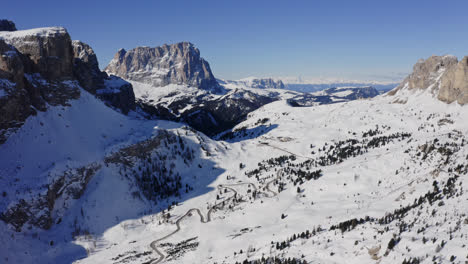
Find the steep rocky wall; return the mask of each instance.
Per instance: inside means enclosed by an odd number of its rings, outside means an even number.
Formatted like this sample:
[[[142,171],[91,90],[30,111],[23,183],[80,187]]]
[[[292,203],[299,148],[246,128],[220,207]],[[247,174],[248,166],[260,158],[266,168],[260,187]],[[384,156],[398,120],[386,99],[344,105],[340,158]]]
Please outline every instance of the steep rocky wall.
[[[439,94],[438,93],[438,98],[442,101],[449,103],[455,102],[456,101],[460,104],[464,104],[468,103],[468,57],[464,57],[459,63],[452,67],[448,69],[446,73],[442,76]]]
[[[192,43],[186,42],[179,43],[152,48],[148,47],[138,47],[129,51],[122,49],[117,52],[113,59],[106,68],[105,71],[129,80],[150,84],[156,87],[165,86],[169,84],[183,84],[207,90],[215,90],[219,89],[219,85],[213,75],[207,61],[200,57],[200,52]]]
[[[416,63],[413,68],[413,72],[397,87],[388,93],[388,95],[395,95],[399,91],[404,89],[409,90],[425,90],[437,96],[438,99],[444,102],[449,103],[457,102],[462,105],[468,103],[468,57],[464,57],[460,62],[455,56],[445,55],[447,56],[432,56],[425,60],[421,60]]]

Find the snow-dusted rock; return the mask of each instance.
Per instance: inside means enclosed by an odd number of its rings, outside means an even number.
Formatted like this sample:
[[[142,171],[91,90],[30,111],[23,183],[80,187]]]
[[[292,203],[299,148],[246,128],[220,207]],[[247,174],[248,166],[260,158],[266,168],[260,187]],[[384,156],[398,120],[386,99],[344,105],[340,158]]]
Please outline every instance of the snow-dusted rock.
[[[32,68],[27,70],[27,72],[36,72],[41,74],[44,78],[51,79],[70,79],[73,75],[73,51],[69,34],[63,27],[49,27],[47,28],[41,28],[8,32],[0,32],[0,39],[13,46],[23,54],[29,57],[32,62]]]

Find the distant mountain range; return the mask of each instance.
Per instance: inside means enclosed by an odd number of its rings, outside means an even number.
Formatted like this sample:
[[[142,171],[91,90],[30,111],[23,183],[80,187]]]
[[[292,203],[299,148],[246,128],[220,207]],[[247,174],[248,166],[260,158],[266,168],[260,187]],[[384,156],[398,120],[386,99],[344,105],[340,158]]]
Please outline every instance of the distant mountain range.
[[[337,103],[346,102],[359,99],[365,99],[374,97],[380,94],[374,87],[370,86],[368,87],[348,87],[330,88],[320,91],[312,93],[305,93],[289,99],[287,101],[291,106],[300,107],[313,106],[317,105]]]

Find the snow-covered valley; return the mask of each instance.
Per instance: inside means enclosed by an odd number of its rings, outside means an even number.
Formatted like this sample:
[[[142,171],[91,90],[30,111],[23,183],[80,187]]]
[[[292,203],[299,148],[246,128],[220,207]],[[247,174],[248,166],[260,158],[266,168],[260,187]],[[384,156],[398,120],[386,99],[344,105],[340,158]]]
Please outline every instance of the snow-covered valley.
[[[62,222],[49,231],[17,233],[10,231],[18,243],[11,243],[10,236],[2,236],[9,252],[25,251],[33,256],[42,240],[46,254],[53,259],[61,258],[67,245],[59,245],[65,230],[70,231],[74,219],[87,231],[74,237],[73,243],[86,249],[78,263],[178,263],[232,263],[273,258],[293,258],[306,263],[375,263],[400,263],[411,258],[427,262],[449,263],[453,255],[456,260],[464,261],[468,239],[466,177],[468,150],[463,146],[466,142],[468,112],[463,106],[440,103],[426,93],[413,94],[408,104],[392,103],[394,97],[380,96],[375,99],[312,107],[291,107],[283,100],[269,104],[251,113],[246,121],[238,125],[255,133],[255,137],[234,137],[226,141],[214,141],[179,124],[165,121],[132,121],[117,115],[114,124],[129,129],[109,130],[103,133],[110,141],[118,141],[107,152],[153,134],[162,129],[179,135],[195,149],[200,143],[205,150],[196,152],[192,168],[179,159],[175,164],[185,183],[195,189],[177,197],[169,197],[154,204],[141,197],[131,197],[131,182],[119,173],[112,165],[95,176],[82,196],[72,206],[81,210],[70,208],[71,215],[64,217],[70,222]],[[28,144],[26,131],[41,132],[27,123],[17,137],[6,144]],[[435,184],[439,191],[432,200],[424,195],[435,191]],[[48,111],[54,120],[61,118],[59,113]],[[267,132],[262,131],[263,124],[275,127]],[[65,158],[63,163],[56,162],[55,167],[70,164]],[[54,144],[43,138],[44,145]],[[173,201],[178,204],[166,210]],[[399,240],[390,248],[389,242]],[[11,159],[18,158],[9,151]],[[421,196],[422,202],[413,205]],[[8,256],[16,264],[16,257]],[[48,151],[40,146],[37,151]],[[141,122],[138,126],[128,122]],[[25,162],[33,167],[37,163]],[[57,245],[50,247],[52,239]],[[104,147],[107,140],[100,140]],[[403,212],[398,211],[411,206]]]
[[[104,72],[100,70],[93,50],[87,44],[72,40],[65,29],[60,27],[0,33],[0,191],[0,263],[210,263],[214,264],[341,263],[468,263],[468,150],[467,146],[468,116],[464,87],[466,59],[459,62],[455,56],[433,56],[416,64],[413,73],[391,92],[381,95],[372,87],[335,87],[313,93],[285,90],[282,81],[254,78],[218,83],[198,49],[189,42],[119,51]]]

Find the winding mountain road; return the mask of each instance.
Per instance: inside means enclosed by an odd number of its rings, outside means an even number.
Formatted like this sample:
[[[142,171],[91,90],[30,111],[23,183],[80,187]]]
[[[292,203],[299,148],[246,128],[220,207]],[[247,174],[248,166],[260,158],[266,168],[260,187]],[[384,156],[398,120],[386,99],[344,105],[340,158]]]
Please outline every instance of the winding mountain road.
[[[237,194],[237,191],[231,187],[243,185],[247,185],[253,188],[256,192],[257,188],[253,183],[242,182],[244,183],[230,184],[222,184],[217,186],[218,190],[227,189],[231,190],[234,194],[228,198],[225,199],[219,202],[214,204],[208,211],[206,219],[198,208],[192,208],[187,211],[184,215],[177,219],[175,223],[177,229],[163,237],[153,241],[150,243],[150,247],[154,250],[159,257],[150,261],[149,264],[159,264],[165,259],[165,255],[158,249],[158,244],[162,241],[170,237],[179,232],[181,228],[180,225],[181,221],[185,219],[186,217],[191,216],[192,212],[196,212],[200,217],[200,223],[207,223],[211,221],[211,216],[212,212],[228,201],[229,201],[235,198]]]

